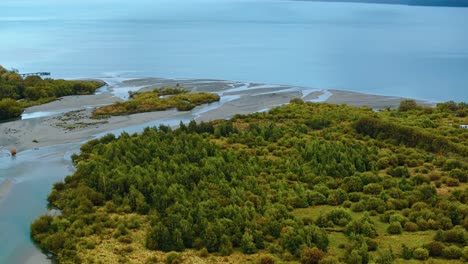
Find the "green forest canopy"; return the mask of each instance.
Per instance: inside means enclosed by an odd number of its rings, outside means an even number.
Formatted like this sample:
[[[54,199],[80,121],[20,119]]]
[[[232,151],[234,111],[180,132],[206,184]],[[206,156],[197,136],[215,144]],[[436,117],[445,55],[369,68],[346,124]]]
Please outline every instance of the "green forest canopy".
[[[25,107],[49,102],[63,96],[72,95],[81,95],[94,93],[97,88],[101,87],[105,83],[98,81],[73,81],[48,79],[43,79],[39,76],[29,76],[24,78],[15,71],[8,71],[0,65],[0,120],[11,119],[19,117],[22,113]]]
[[[370,262],[389,263],[396,259],[432,260],[450,260],[461,263],[468,258],[468,190],[467,129],[460,128],[458,124],[468,123],[466,103],[443,103],[434,108],[416,107],[374,112],[369,109],[340,105],[305,103],[294,99],[295,103],[273,109],[269,112],[235,116],[231,120],[197,124],[193,121],[175,130],[165,126],[146,128],[142,134],[123,134],[117,138],[110,134],[100,139],[92,140],[82,146],[80,154],[72,157],[78,169],[62,183],[56,183],[48,198],[51,205],[61,210],[61,215],[40,217],[31,226],[31,235],[41,248],[54,253],[61,262],[153,262],[166,257],[166,263],[173,263],[190,257],[190,253],[178,254],[189,249],[199,250],[198,256],[228,256],[234,253],[253,254],[266,263],[297,260],[303,263],[366,263]],[[240,263],[246,260],[236,256],[232,261]]]

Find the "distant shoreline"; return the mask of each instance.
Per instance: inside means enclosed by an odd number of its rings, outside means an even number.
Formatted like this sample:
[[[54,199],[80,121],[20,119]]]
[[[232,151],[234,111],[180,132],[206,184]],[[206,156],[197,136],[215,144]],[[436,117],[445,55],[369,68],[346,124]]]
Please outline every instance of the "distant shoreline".
[[[463,0],[292,0],[295,1],[320,2],[338,2],[357,3],[380,4],[405,5],[410,6],[421,6],[444,7],[468,7],[468,2]]]

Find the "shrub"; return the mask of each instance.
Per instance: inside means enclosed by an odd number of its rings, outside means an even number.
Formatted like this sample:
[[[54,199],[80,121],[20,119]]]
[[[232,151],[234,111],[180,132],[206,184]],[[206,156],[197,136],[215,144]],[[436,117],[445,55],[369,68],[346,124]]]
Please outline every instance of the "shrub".
[[[311,191],[311,192],[307,194],[307,200],[310,206],[311,205],[322,205],[327,203],[327,197],[321,193],[316,191]]]
[[[413,250],[409,248],[406,244],[402,244],[402,254],[401,252],[402,258],[407,260],[411,259],[413,254]]]
[[[371,183],[367,185],[363,188],[364,193],[368,194],[372,194],[377,195],[381,192],[382,192],[383,188],[380,184],[376,183]]]
[[[292,261],[294,258],[295,257],[291,254],[292,253],[287,251],[282,254],[282,259],[286,261]]]
[[[427,249],[423,248],[416,248],[413,252],[413,257],[416,259],[420,260],[424,260],[428,259],[429,255],[429,251]]]
[[[122,249],[122,251],[126,253],[130,253],[134,251],[134,248],[130,245],[126,245],[128,246],[124,246]],[[179,263],[178,261],[177,263]]]
[[[45,233],[48,232],[51,223],[53,219],[52,216],[47,215],[43,215],[32,223],[31,226],[31,234],[33,237],[39,234]]]
[[[23,111],[20,104],[15,100],[9,98],[5,98],[0,100],[0,120],[5,119],[15,118],[20,116]]]
[[[460,183],[458,179],[451,178],[447,178],[446,181],[446,185],[450,187],[455,187],[460,185]]]
[[[182,257],[179,253],[172,251],[172,252],[167,253],[165,263],[168,264],[178,264],[182,263]]]
[[[305,103],[303,100],[304,99],[299,98],[295,97],[297,98],[292,98],[289,103],[292,104],[301,104],[301,105]]]
[[[389,222],[398,222],[402,225],[404,225],[408,219],[400,214],[394,214],[389,217]]]
[[[391,248],[384,251],[379,251],[377,256],[376,263],[379,264],[392,264],[394,261],[395,257],[391,249]]]
[[[195,238],[194,242],[192,243],[192,247],[199,250],[203,248],[204,244],[202,239],[200,238]]]
[[[373,223],[368,215],[365,215],[359,219],[356,219],[350,222],[345,228],[345,234],[348,236],[353,237],[357,235],[364,235],[362,236],[373,238],[377,236],[377,232]]]
[[[272,256],[268,255],[264,256],[263,255],[260,259],[259,263],[262,264],[275,264],[275,260]]]
[[[159,261],[157,257],[158,256],[151,256],[147,258],[145,262],[145,264],[154,264],[159,263]]]
[[[416,223],[408,221],[404,225],[404,230],[408,232],[413,232],[418,231],[418,225]]]
[[[455,159],[447,159],[443,165],[442,168],[444,171],[450,171],[458,168],[462,168],[462,166],[463,166],[461,162]]]
[[[346,201],[343,203],[343,207],[348,208],[350,208],[353,203],[350,201]]]
[[[361,192],[353,192],[348,194],[348,199],[352,202],[359,202],[361,199],[363,195]]]
[[[391,222],[387,229],[387,232],[390,234],[401,234],[402,232],[402,227],[400,223],[398,222]]]
[[[440,172],[433,171],[429,173],[429,177],[431,181],[436,181],[440,180],[441,177]]]
[[[389,170],[388,173],[389,174],[394,177],[406,178],[410,176],[408,168],[403,166],[400,166]]]
[[[356,202],[358,203],[353,203],[351,206],[351,210],[354,212],[360,212],[364,211],[365,207],[363,202]]]
[[[55,233],[49,236],[44,239],[43,244],[52,252],[57,252],[62,249],[63,249],[67,240],[69,236],[70,235],[64,232],[57,232],[59,233]]]
[[[423,246],[429,251],[429,255],[432,257],[438,257],[442,255],[442,252],[445,247],[443,243],[437,241],[433,241]]]
[[[242,235],[241,243],[240,245],[243,253],[248,254],[252,254],[256,252],[257,250],[256,246],[254,242],[253,237],[249,232],[245,232],[243,236]]]
[[[209,252],[208,252],[207,248],[203,247],[205,248],[200,249],[198,253],[199,256],[203,258],[205,258],[209,256]]]
[[[85,245],[86,248],[89,249],[94,249],[96,247],[95,243],[91,241],[87,241]]]
[[[454,243],[460,243],[460,244],[464,243],[468,240],[466,231],[461,227],[460,226],[456,226],[456,227],[450,230],[444,232],[444,234],[445,242]]]
[[[418,107],[416,101],[411,99],[405,99],[400,102],[398,109],[398,111],[403,112],[404,112],[417,109]]]
[[[462,171],[461,169],[457,168],[450,171],[449,176],[452,178],[459,180],[461,182],[467,182],[468,178],[468,172],[466,171]]]
[[[301,250],[300,255],[301,263],[304,264],[317,264],[325,255],[325,253],[319,249],[315,247],[313,248],[306,247]]]
[[[465,261],[468,261],[468,246],[467,247],[466,245],[462,251],[462,256]]]
[[[131,244],[133,241],[131,237],[126,235],[127,236],[122,236],[118,238],[118,241],[121,243],[127,244]]]
[[[458,259],[462,256],[463,252],[462,249],[454,245],[450,245],[452,246],[445,247],[442,251],[442,256],[448,259]]]
[[[347,221],[346,222],[345,226],[352,218],[350,214],[347,210],[340,208],[336,208],[338,209],[334,209],[326,214],[326,218],[328,221],[332,221],[334,225],[339,225],[344,223],[343,220]]]
[[[365,238],[365,242],[367,246],[369,251],[376,251],[378,247],[378,243],[374,240],[369,238]]]
[[[223,235],[221,239],[221,242],[219,251],[222,256],[228,256],[232,254],[233,250],[233,246],[231,240],[227,235]]]

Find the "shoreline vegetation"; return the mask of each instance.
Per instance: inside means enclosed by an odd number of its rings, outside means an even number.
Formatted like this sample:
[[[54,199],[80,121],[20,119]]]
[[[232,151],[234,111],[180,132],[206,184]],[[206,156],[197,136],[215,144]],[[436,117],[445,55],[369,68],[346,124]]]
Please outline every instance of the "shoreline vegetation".
[[[8,71],[0,65],[0,121],[14,120],[21,116],[25,108],[37,105],[48,103],[64,96],[73,95],[84,95],[93,94],[99,88],[106,84],[102,81],[90,80],[83,81],[81,80],[56,80],[48,78],[43,79],[39,76],[29,76],[24,78],[14,70]]]
[[[61,215],[43,215],[31,224],[31,235],[41,248],[56,255],[60,263],[161,263],[365,263],[391,263],[404,261],[442,263],[463,263],[468,260],[468,162],[467,158],[468,130],[459,126],[468,123],[468,108],[466,103],[441,103],[434,107],[420,106],[413,100],[402,100],[397,110],[388,109],[377,112],[367,107],[305,102],[295,97],[286,105],[274,108],[267,112],[236,115],[228,120],[183,123],[176,129],[163,125],[146,129],[140,134],[123,133],[117,137],[111,134],[90,141],[81,146],[81,153],[71,156],[77,169],[74,174],[55,184],[48,198],[50,205],[61,210]]]
[[[115,115],[126,115],[145,112],[162,111],[175,108],[179,111],[189,111],[200,105],[214,102],[220,100],[219,95],[208,93],[189,93],[189,91],[181,87],[178,86],[174,87],[157,88],[152,91],[146,92],[129,92],[130,97],[128,101],[121,102],[117,102],[111,105],[98,108],[94,111],[91,117],[98,119],[106,116]]]

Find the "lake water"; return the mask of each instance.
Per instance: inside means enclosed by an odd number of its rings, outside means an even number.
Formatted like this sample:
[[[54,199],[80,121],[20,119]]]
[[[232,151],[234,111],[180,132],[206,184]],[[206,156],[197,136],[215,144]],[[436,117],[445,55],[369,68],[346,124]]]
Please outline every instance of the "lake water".
[[[167,1],[79,0],[64,1],[2,0],[0,4],[0,63],[8,68],[19,68],[22,72],[51,71],[54,77],[71,78],[110,76],[151,76],[181,78],[213,78],[267,83],[300,85],[318,88],[333,88],[378,94],[404,96],[437,101],[454,100],[468,102],[468,8],[422,7],[390,5],[309,2],[278,0],[217,0]]]

